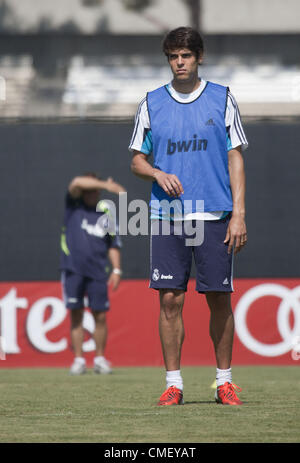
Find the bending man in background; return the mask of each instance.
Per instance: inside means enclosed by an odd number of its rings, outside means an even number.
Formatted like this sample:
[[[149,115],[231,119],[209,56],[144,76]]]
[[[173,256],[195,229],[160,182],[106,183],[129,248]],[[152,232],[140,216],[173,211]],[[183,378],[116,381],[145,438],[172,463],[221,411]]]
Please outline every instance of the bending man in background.
[[[105,181],[98,179],[95,173],[82,176],[75,177],[69,185],[65,203],[65,211],[64,224],[61,242],[61,263],[63,292],[66,307],[70,309],[71,327],[71,339],[75,358],[70,370],[71,375],[79,375],[86,372],[86,363],[83,353],[83,342],[84,338],[83,319],[85,305],[84,300],[86,295],[95,321],[95,330],[93,335],[96,346],[94,362],[94,373],[112,373],[110,364],[104,355],[108,335],[106,313],[109,309],[108,290],[108,284],[112,285],[113,290],[117,290],[121,277],[121,258],[120,254],[121,242],[118,235],[108,233],[107,221],[110,217],[106,202],[99,202],[102,189],[117,194],[126,190],[110,178]],[[110,265],[112,269],[109,277]]]

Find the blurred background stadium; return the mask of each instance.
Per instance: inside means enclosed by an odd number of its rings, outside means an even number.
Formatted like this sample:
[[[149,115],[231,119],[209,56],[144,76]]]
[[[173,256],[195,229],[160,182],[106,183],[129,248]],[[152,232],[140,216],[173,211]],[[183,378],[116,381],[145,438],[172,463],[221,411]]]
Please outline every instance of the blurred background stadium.
[[[103,177],[111,176],[128,189],[128,201],[138,198],[148,201],[151,186],[133,176],[130,171],[130,154],[127,149],[132,132],[135,110],[146,92],[169,81],[171,76],[160,45],[166,31],[181,25],[191,25],[203,33],[205,44],[205,61],[199,72],[204,78],[229,86],[238,101],[249,145],[245,155],[247,179],[247,222],[250,240],[246,248],[236,260],[235,275],[238,279],[289,279],[287,285],[293,288],[299,275],[299,231],[300,111],[300,5],[298,0],[285,0],[284,7],[280,0],[69,0],[0,0],[0,109],[1,169],[0,198],[1,216],[0,239],[0,278],[3,283],[0,296],[1,301],[20,282],[59,282],[59,245],[65,192],[71,177],[93,169]],[[149,257],[147,236],[124,236],[123,259],[124,280],[143,280],[145,298],[151,297],[147,288]],[[23,286],[17,292],[22,298],[22,290],[31,292]],[[2,315],[2,337],[4,323]],[[3,367],[10,364],[0,362]]]

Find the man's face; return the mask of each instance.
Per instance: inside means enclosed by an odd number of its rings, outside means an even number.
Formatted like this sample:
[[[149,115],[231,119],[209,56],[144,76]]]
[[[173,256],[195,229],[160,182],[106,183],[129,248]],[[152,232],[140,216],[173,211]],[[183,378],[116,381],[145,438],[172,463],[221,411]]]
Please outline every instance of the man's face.
[[[93,190],[85,190],[82,194],[82,198],[85,204],[89,207],[96,207],[96,206],[99,201],[100,197],[100,191],[97,189]]]
[[[202,61],[202,54],[197,59],[196,54],[187,48],[183,48],[181,49],[177,49],[170,51],[168,58],[171,69],[174,76],[174,79],[183,82],[187,82],[195,78],[196,74],[198,77],[198,66]]]

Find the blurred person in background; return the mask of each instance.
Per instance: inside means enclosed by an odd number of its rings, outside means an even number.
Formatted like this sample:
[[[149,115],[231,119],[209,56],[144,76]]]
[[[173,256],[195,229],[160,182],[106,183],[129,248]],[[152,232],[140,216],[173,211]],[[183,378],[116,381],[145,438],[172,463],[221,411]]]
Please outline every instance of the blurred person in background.
[[[199,78],[197,70],[203,59],[203,42],[199,33],[191,28],[181,27],[167,33],[163,43],[163,49],[174,78],[170,83],[148,93],[139,106],[136,116],[134,129],[129,148],[133,153],[131,168],[135,175],[152,182],[151,207],[152,230],[155,220],[159,223],[159,232],[151,235],[151,264],[150,287],[159,291],[160,303],[159,330],[166,372],[166,388],[157,405],[183,404],[183,381],[180,369],[181,351],[185,335],[182,314],[193,255],[196,267],[196,291],[205,294],[210,311],[210,335],[213,341],[216,359],[216,403],[238,405],[242,404],[236,393],[236,388],[232,381],[231,363],[234,329],[234,321],[231,304],[233,256],[245,246],[247,239],[245,220],[245,177],[243,159],[241,152],[248,145],[242,126],[237,103],[228,88]],[[204,242],[198,246],[186,246],[187,233],[183,232],[179,235],[175,231],[177,221],[202,221],[204,232]],[[170,202],[175,199],[180,199],[180,216],[160,206],[163,200]],[[170,233],[167,237],[161,232],[163,219],[170,221]],[[204,210],[197,210],[197,200],[204,201]],[[153,166],[147,161],[152,153],[154,161]],[[191,209],[185,208],[188,203],[193,205]]]
[[[86,372],[86,363],[83,353],[83,344],[84,338],[83,319],[85,303],[83,299],[87,296],[88,306],[91,310],[95,321],[95,329],[93,336],[96,347],[94,362],[94,372],[105,374],[113,372],[110,363],[104,356],[108,333],[107,326],[106,313],[109,309],[108,290],[108,285],[111,285],[114,291],[118,288],[122,274],[121,267],[121,242],[117,233],[110,233],[107,222],[110,218],[108,203],[100,200],[101,190],[117,194],[126,190],[111,178],[100,180],[94,172],[81,176],[77,176],[70,182],[65,200],[64,224],[61,239],[61,278],[65,305],[70,310],[71,332],[71,340],[75,358],[70,370],[70,374],[79,375]],[[110,265],[112,269],[109,277]]]

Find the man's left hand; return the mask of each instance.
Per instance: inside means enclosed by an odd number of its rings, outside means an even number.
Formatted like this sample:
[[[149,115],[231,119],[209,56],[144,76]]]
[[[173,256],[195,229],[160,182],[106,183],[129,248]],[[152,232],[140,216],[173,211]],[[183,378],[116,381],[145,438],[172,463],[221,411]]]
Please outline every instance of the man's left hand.
[[[112,272],[108,280],[108,285],[111,285],[114,292],[118,287],[120,283],[121,277],[121,276],[117,274]]]
[[[236,254],[246,245],[247,241],[247,233],[245,221],[242,217],[233,215],[229,223],[227,230],[226,237],[223,243],[228,243],[228,254],[230,254],[234,246],[234,254]]]

